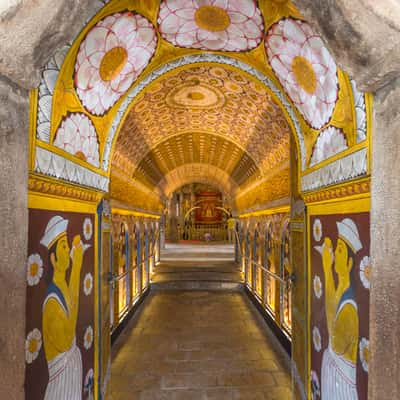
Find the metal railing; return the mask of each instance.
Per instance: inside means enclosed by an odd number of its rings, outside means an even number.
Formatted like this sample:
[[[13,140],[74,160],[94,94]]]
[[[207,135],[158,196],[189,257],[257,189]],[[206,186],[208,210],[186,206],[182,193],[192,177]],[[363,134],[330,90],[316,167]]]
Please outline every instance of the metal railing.
[[[272,272],[267,268],[261,264],[258,263],[249,257],[245,256],[242,251],[241,246],[240,239],[238,234],[236,230],[235,231],[235,236],[236,240],[237,248],[238,249],[240,254],[240,258],[245,260],[253,265],[258,266],[256,267],[260,268],[269,275],[280,282],[285,285],[289,285],[293,283],[294,281],[294,275],[289,276],[285,279],[283,278],[279,275]]]

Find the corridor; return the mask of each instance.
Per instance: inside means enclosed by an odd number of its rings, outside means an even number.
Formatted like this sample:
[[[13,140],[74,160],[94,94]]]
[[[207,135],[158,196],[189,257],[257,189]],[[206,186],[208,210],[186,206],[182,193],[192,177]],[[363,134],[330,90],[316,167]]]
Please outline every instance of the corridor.
[[[252,399],[284,400],[291,399],[289,362],[288,358],[244,294],[240,292],[180,291],[156,291],[151,293],[136,316],[130,322],[123,333],[117,340],[113,348],[111,400],[167,400]]]
[[[400,181],[391,174],[400,154],[399,37],[400,2],[281,0],[57,0],[0,1],[0,104],[0,148],[3,177],[0,181],[2,226],[1,311],[0,400],[202,399],[379,400],[400,399],[398,348],[400,280],[397,276]]]

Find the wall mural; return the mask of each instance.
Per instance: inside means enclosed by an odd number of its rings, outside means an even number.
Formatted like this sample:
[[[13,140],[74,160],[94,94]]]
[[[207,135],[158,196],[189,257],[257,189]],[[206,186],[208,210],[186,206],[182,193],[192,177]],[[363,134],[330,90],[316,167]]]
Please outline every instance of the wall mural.
[[[196,194],[196,200],[195,205],[201,208],[196,209],[195,216],[195,222],[200,223],[218,223],[222,222],[222,211],[215,207],[221,207],[222,203],[221,194],[213,192],[201,192]]]
[[[311,362],[310,368],[311,392],[311,400],[366,400],[368,395],[369,314],[370,261],[369,212],[350,214],[314,215],[310,217],[310,331],[310,340]]]
[[[26,400],[65,400],[92,399],[94,386],[94,220],[94,215],[88,214],[29,209],[29,234],[27,272],[27,301],[26,340],[25,350],[26,358]]]

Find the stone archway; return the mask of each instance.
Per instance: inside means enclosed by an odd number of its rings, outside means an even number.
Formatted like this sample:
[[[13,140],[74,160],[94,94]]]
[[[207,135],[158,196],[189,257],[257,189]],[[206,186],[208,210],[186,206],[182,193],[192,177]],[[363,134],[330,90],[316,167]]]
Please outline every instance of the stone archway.
[[[392,172],[397,162],[400,145],[398,134],[400,123],[398,108],[400,93],[398,81],[399,74],[398,43],[398,14],[395,3],[375,5],[368,1],[354,2],[346,8],[339,2],[332,2],[323,7],[315,2],[296,0],[298,7],[315,25],[342,67],[353,75],[359,87],[375,93],[375,108],[373,150],[372,208],[372,251],[375,268],[373,274],[374,283],[371,292],[371,335],[370,398],[375,399],[395,398],[399,396],[399,368],[397,360],[399,315],[398,300],[400,296],[396,267],[399,255],[397,227],[400,221],[397,200],[400,195],[400,182]],[[27,236],[27,168],[23,160],[28,159],[28,127],[29,115],[28,90],[37,86],[41,68],[58,47],[75,36],[85,20],[96,8],[85,2],[76,2],[72,10],[69,2],[61,2],[58,9],[50,2],[41,3],[40,8],[32,1],[22,3],[17,1],[8,8],[1,11],[0,28],[2,34],[1,49],[3,61],[0,65],[1,80],[0,95],[3,106],[0,126],[1,138],[1,165],[4,172],[0,182],[3,214],[1,255],[3,260],[1,269],[3,293],[11,293],[1,309],[3,320],[0,334],[5,344],[2,349],[2,373],[1,389],[10,399],[23,398],[23,370],[25,287],[24,270],[13,268],[25,264]],[[346,47],[342,47],[344,36],[353,38]],[[11,323],[13,335],[9,335]],[[15,315],[21,316],[16,323]]]

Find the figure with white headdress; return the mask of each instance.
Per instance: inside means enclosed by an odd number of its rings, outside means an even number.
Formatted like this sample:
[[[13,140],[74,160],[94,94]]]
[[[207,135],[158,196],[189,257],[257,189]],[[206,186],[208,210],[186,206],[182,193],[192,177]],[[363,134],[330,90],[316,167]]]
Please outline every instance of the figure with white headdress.
[[[44,400],[82,400],[82,362],[81,353],[76,343],[76,329],[79,305],[80,279],[84,251],[86,247],[81,241],[80,234],[74,237],[71,250],[68,242],[67,233],[68,220],[55,215],[48,223],[43,237],[40,243],[48,249],[49,265],[52,276],[43,305],[43,339],[46,359],[48,364],[49,380],[45,394]],[[71,271],[68,283],[65,275],[71,266]]]
[[[357,400],[356,374],[357,352],[359,333],[359,326],[358,309],[351,282],[350,274],[353,267],[355,254],[362,248],[357,227],[353,220],[346,218],[337,223],[338,235],[335,252],[330,238],[326,237],[322,246],[316,246],[315,249],[321,253],[325,279],[325,301],[327,324],[329,335],[329,344],[323,353],[321,378],[321,400]],[[334,270],[337,276],[337,286],[335,283]]]

